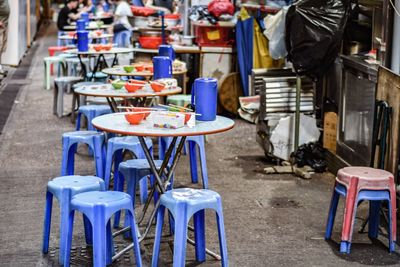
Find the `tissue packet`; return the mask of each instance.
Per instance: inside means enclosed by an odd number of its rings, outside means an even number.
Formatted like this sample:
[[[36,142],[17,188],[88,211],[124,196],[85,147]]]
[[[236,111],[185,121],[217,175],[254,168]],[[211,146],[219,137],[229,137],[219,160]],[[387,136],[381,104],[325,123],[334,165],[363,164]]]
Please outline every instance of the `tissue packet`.
[[[153,126],[159,128],[163,128],[176,129],[180,128],[184,126],[185,118],[185,114],[166,112],[160,112],[155,114],[152,116]]]

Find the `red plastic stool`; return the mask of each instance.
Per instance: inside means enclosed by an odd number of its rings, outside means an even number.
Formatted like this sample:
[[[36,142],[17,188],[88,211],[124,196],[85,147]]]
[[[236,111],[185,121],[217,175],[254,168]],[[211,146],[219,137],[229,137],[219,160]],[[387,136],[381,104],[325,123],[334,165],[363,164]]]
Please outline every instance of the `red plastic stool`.
[[[67,46],[52,46],[48,48],[49,56],[54,56],[56,52],[62,52],[69,49]],[[53,75],[53,65],[52,63],[50,69],[51,75]]]
[[[385,200],[389,202],[389,250],[394,252],[394,244],[396,241],[396,192],[394,178],[392,174],[384,170],[367,167],[346,167],[338,171],[331,203],[326,230],[325,238],[330,240],[337,206],[340,194],[346,198],[341,239],[341,247],[340,252],[349,253],[351,242],[355,215],[358,202],[365,200],[370,200],[370,236],[376,238],[378,233],[380,201]]]

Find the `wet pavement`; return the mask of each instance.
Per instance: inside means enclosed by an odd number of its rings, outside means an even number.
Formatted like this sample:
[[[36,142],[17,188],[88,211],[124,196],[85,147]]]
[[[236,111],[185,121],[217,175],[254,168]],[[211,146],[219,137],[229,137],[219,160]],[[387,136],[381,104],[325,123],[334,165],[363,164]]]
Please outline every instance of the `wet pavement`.
[[[367,235],[357,233],[363,220],[356,219],[351,255],[339,254],[339,247],[343,201],[340,202],[332,241],[324,241],[324,231],[334,178],[329,173],[314,175],[311,180],[305,180],[289,175],[264,175],[262,169],[270,165],[263,156],[263,152],[255,140],[255,126],[237,119],[235,128],[229,132],[209,136],[206,147],[210,189],[220,192],[223,200],[226,231],[230,266],[400,266],[400,256],[396,247],[396,253],[388,254],[387,239],[382,234],[378,240],[370,240]],[[59,119],[52,114],[52,91],[43,90],[43,58],[47,53],[47,47],[55,43],[54,25],[41,32],[30,54],[26,78],[10,78],[7,82],[22,84],[0,138],[0,266],[57,266],[58,226],[58,206],[54,204],[50,254],[46,255],[41,254],[42,229],[46,182],[59,175],[61,158],[61,133],[75,129],[69,117]],[[90,248],[85,247],[80,216],[76,216],[77,222],[74,232],[72,263],[76,266],[91,266]],[[218,242],[215,215],[207,210],[207,247],[218,253]],[[175,186],[201,187],[190,183],[188,156],[183,156],[178,166]],[[87,149],[81,147],[76,162],[76,173],[85,175],[94,173],[93,163],[87,155]],[[193,248],[188,244],[187,266],[221,266],[219,262],[208,256],[206,263],[196,263]],[[171,242],[162,243],[161,266],[171,266]],[[152,240],[146,240],[142,245],[144,264],[148,266],[151,258]],[[131,251],[112,266],[134,266],[134,260]],[[368,204],[364,203],[358,209],[357,218],[366,218]],[[118,250],[127,244],[126,240],[118,237],[115,243]]]

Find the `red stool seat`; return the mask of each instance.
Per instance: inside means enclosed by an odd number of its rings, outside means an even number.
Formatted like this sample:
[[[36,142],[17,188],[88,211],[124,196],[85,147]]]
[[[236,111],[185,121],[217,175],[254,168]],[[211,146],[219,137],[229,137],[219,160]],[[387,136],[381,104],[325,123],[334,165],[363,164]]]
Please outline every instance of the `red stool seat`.
[[[379,192],[389,192],[390,205],[389,205],[391,214],[389,223],[390,225],[391,236],[394,242],[396,241],[396,193],[394,177],[391,173],[384,170],[367,167],[346,167],[338,171],[332,199],[330,214],[328,220],[328,224],[326,238],[329,239],[331,234],[331,230],[338,199],[337,193],[339,189],[338,186],[344,186],[346,192],[342,194],[346,199],[341,237],[342,243],[344,242],[351,243],[354,220],[358,202],[364,192],[370,192],[377,195],[376,200],[381,200],[378,196]]]

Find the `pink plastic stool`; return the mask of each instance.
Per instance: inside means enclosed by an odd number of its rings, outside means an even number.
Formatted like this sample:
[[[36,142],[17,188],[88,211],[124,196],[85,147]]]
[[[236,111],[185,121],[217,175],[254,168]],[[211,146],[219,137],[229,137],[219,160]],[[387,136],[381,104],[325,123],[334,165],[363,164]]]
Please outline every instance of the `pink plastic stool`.
[[[50,56],[54,56],[56,52],[62,52],[69,49],[67,46],[52,46],[48,48],[49,57]],[[53,64],[51,64],[50,71],[51,75],[53,75]]]
[[[388,192],[390,201],[391,214],[389,222],[392,240],[394,243],[396,240],[396,192],[394,178],[392,174],[384,170],[367,167],[347,167],[339,170],[337,175],[331,207],[330,215],[328,219],[328,224],[326,238],[329,240],[333,224],[335,210],[332,211],[332,207],[337,205],[338,198],[334,202],[335,194],[342,190],[339,188],[342,187],[345,192],[341,195],[344,195],[346,199],[343,222],[341,239],[342,243],[346,243],[350,245],[352,237],[354,219],[358,202],[362,197],[360,191],[381,192]],[[333,218],[330,216],[333,211]],[[349,254],[349,247],[347,251]]]

